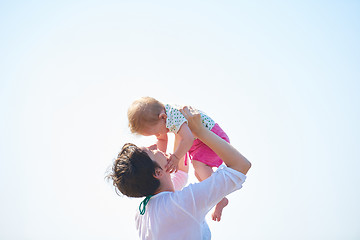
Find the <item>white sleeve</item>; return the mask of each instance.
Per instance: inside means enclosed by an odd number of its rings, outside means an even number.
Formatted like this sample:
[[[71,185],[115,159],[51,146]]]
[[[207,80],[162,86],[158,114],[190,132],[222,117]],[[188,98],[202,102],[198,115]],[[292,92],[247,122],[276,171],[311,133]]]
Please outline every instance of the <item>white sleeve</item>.
[[[217,171],[213,173],[210,177],[203,181],[198,183],[192,184],[186,187],[181,191],[177,192],[176,196],[178,205],[185,211],[193,216],[200,221],[205,217],[205,216],[222,198],[236,190],[240,189],[246,178],[246,176],[242,173],[227,167],[221,166]]]

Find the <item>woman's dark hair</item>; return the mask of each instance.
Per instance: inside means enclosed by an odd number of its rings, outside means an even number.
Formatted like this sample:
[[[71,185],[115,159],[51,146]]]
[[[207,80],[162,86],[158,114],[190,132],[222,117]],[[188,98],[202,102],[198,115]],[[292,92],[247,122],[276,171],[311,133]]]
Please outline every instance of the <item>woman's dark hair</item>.
[[[125,195],[129,197],[142,197],[155,194],[153,193],[158,189],[160,185],[160,181],[154,177],[155,170],[161,167],[149,157],[147,153],[139,148],[135,145],[130,143],[125,144],[115,160],[110,173],[106,178],[112,180],[117,194],[120,195],[118,191]]]

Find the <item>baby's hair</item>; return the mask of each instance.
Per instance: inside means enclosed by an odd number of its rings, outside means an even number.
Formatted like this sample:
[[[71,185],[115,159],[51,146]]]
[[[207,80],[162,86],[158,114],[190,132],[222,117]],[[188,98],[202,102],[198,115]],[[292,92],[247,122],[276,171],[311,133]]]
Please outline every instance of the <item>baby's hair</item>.
[[[164,105],[162,103],[155,99],[151,97],[143,97],[139,99],[134,101],[131,105],[128,110],[128,118],[130,130],[133,133],[137,133],[143,129],[144,127],[154,125],[159,120],[159,116],[163,109],[164,109]]]
[[[117,158],[114,162],[110,173],[105,178],[111,181],[115,187],[115,190],[118,195],[121,193],[129,197],[142,197],[155,194],[153,193],[158,189],[160,185],[160,181],[154,177],[155,171],[157,168],[161,168],[158,163],[154,161],[149,157],[147,153],[133,144],[127,142],[123,147]]]

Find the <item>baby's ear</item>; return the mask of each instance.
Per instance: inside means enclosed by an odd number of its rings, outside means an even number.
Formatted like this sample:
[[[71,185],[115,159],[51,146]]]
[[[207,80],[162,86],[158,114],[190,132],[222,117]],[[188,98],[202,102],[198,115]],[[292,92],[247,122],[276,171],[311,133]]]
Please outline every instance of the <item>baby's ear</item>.
[[[167,117],[166,113],[160,113],[159,115],[159,119],[166,119]]]

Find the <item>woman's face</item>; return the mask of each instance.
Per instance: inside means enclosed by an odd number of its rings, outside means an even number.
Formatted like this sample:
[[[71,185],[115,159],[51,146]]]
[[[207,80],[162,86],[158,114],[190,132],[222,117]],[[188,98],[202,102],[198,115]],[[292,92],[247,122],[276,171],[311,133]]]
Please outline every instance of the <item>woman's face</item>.
[[[144,150],[153,161],[157,162],[160,167],[164,170],[167,163],[167,160],[169,156],[169,154],[167,154],[157,149],[153,150],[150,149],[146,147],[143,147],[140,149]]]
[[[171,177],[169,172],[166,172],[165,167],[166,166],[168,161],[166,160],[169,158],[169,154],[167,154],[157,149],[153,150],[149,148],[143,146],[142,150],[144,150],[152,160],[158,164],[161,168],[157,178],[159,178],[162,189],[166,191],[174,191],[174,187],[172,182]]]

